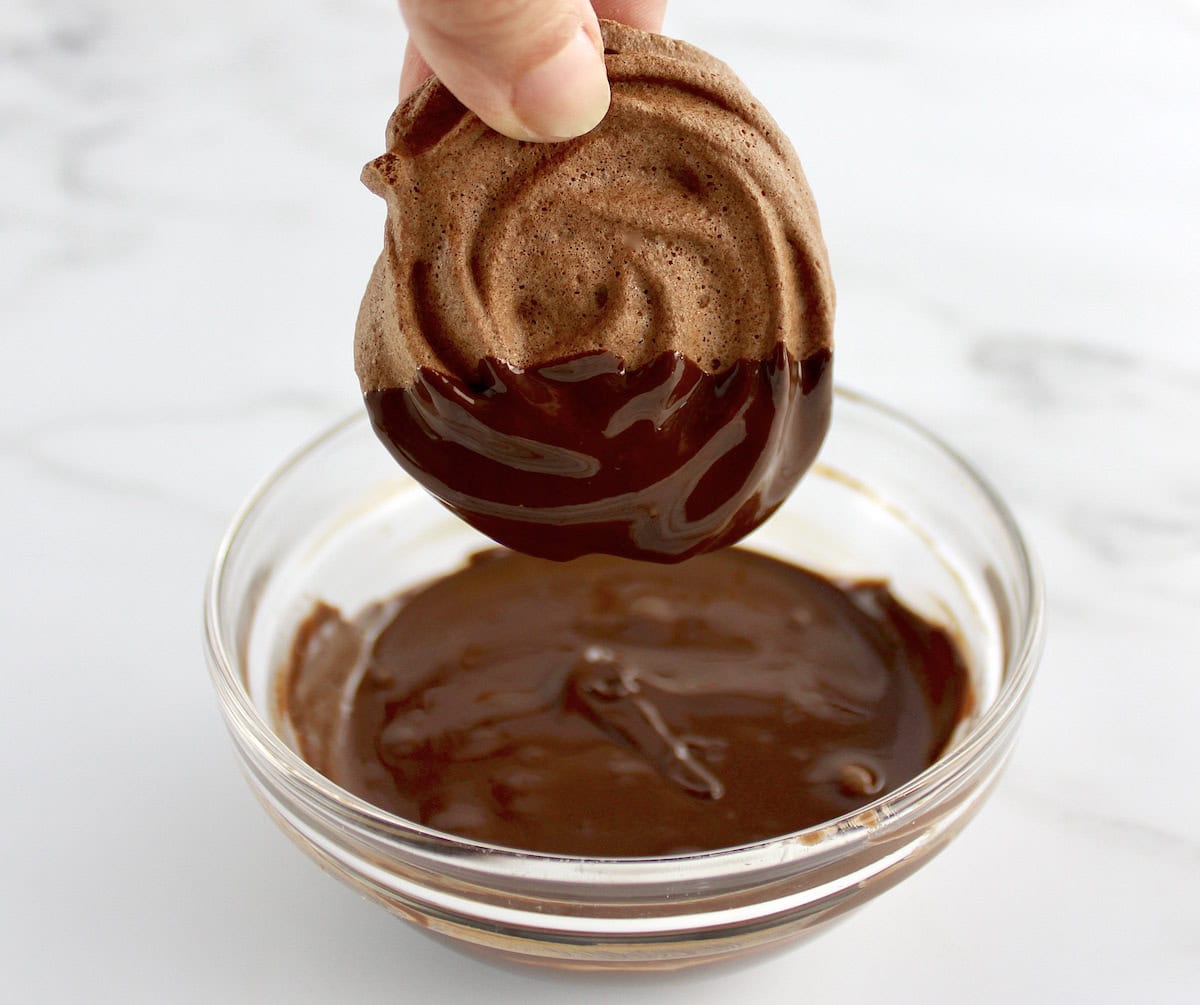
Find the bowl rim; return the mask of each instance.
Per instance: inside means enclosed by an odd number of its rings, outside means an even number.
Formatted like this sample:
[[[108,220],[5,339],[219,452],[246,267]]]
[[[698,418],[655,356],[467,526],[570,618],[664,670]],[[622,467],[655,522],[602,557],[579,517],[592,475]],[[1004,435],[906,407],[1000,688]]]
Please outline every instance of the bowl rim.
[[[1025,609],[1019,613],[1028,627],[1013,650],[1005,655],[1003,683],[991,704],[964,735],[934,763],[908,781],[861,808],[804,829],[747,844],[712,850],[643,857],[581,856],[522,850],[451,835],[390,813],[341,788],[302,759],[259,714],[236,666],[238,661],[224,646],[220,608],[227,570],[256,512],[300,464],[351,428],[370,422],[360,409],[339,420],[295,450],[259,482],[238,509],[221,539],[209,573],[204,592],[204,639],[209,670],[223,710],[283,778],[306,793],[326,809],[386,837],[400,839],[412,847],[456,855],[485,855],[490,863],[563,863],[580,869],[597,868],[606,876],[625,873],[629,879],[664,866],[727,863],[732,870],[758,858],[764,848],[789,847],[789,858],[827,852],[834,844],[863,840],[905,819],[923,794],[965,771],[1021,709],[1035,675],[1044,642],[1044,586],[1040,567],[1008,505],[987,479],[956,449],[905,413],[872,397],[840,386],[835,387],[835,398],[864,408],[916,435],[951,461],[981,494],[1002,525],[1016,556],[1027,590]],[[397,468],[403,483],[418,484]]]

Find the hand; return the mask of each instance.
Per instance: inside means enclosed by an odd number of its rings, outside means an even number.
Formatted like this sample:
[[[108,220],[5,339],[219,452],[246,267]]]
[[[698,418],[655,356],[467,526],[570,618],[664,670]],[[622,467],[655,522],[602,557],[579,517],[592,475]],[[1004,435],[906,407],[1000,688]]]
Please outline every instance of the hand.
[[[576,137],[595,127],[607,112],[610,97],[597,16],[604,17],[646,30],[659,31],[668,0],[499,0],[399,0],[410,34],[401,79],[401,98],[407,95],[432,73],[489,126],[518,140],[551,141]]]

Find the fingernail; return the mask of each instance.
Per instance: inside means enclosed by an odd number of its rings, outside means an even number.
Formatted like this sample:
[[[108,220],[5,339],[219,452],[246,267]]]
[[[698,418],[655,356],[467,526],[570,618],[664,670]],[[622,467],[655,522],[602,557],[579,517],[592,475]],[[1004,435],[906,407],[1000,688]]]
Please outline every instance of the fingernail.
[[[608,110],[610,99],[609,83],[602,56],[583,27],[554,55],[530,71],[518,81],[513,92],[513,109],[529,139],[541,141],[565,140],[584,134],[598,125]]]

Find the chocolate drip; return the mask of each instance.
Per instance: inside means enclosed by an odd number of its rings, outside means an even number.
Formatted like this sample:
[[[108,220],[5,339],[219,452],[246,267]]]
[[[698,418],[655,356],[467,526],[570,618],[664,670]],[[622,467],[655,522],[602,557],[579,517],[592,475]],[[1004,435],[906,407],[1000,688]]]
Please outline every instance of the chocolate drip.
[[[467,379],[423,369],[413,387],[370,392],[365,401],[377,434],[403,466],[450,509],[494,540],[528,554],[560,560],[596,552],[671,563],[734,543],[755,528],[778,507],[814,459],[828,427],[832,392],[829,351],[821,350],[798,364],[780,343],[767,361],[742,360],[714,375],[678,353],[663,353],[640,368],[627,369],[609,352],[585,353],[522,371],[489,358]]]

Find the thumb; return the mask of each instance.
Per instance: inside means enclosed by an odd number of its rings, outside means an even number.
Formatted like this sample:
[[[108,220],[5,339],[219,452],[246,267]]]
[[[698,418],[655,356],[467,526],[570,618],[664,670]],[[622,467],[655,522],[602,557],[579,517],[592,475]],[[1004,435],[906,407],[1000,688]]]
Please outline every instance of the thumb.
[[[452,93],[491,127],[516,139],[546,141],[567,139],[589,131],[605,116],[610,98],[598,21],[588,0],[400,0],[413,46]]]

